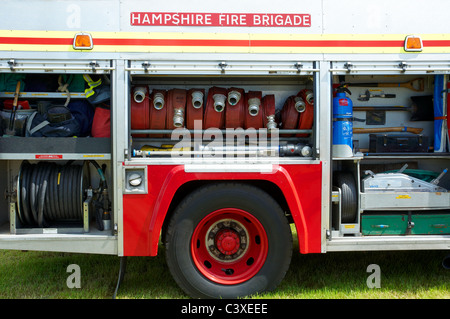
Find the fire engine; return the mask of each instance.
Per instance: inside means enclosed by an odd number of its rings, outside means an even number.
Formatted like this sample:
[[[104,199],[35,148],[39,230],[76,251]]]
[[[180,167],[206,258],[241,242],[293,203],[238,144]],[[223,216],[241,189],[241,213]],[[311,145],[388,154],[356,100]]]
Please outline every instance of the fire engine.
[[[1,130],[0,144],[1,192],[5,195],[0,202],[0,249],[11,249],[116,255],[123,261],[119,280],[123,278],[126,256],[156,256],[164,248],[169,270],[180,287],[193,298],[234,298],[276,289],[288,269],[292,253],[302,254],[357,251],[412,250],[450,250],[449,108],[450,32],[445,1],[291,1],[192,1],[22,1],[4,0],[0,22],[0,82]],[[298,239],[299,252],[293,251],[293,235]],[[450,256],[443,259],[443,267],[450,268]]]

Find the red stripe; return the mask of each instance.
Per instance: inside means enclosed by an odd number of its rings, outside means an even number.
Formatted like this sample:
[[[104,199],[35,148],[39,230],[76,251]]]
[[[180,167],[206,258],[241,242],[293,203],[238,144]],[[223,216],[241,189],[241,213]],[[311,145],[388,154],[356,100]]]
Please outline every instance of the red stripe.
[[[403,47],[404,43],[403,41],[387,41],[349,40],[351,41],[343,40],[225,40],[203,39],[94,39],[94,44],[103,45],[119,45],[142,46],[214,46],[259,47]]]
[[[250,42],[247,40],[225,40],[203,39],[93,39],[94,45],[115,45],[138,46],[219,46],[249,46]]]
[[[429,47],[441,47],[450,46],[450,40],[423,40],[423,44],[424,48]]]
[[[43,45],[72,45],[73,43],[73,38],[38,38],[18,37],[0,37],[0,44],[16,44]]]
[[[350,47],[403,47],[405,41],[401,40],[306,40],[239,40],[217,39],[120,39],[98,38],[94,40],[94,45],[129,46],[185,46],[238,47]],[[72,45],[74,38],[46,38],[42,37],[38,38],[24,37],[0,37],[0,44],[20,45]],[[423,40],[424,47],[446,47],[450,46],[450,40]]]

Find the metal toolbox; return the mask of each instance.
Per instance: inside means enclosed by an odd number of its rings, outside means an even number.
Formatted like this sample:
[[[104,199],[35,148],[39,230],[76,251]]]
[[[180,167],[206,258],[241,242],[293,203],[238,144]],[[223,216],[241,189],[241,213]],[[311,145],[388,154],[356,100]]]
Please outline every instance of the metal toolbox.
[[[393,173],[381,173],[375,174],[370,171],[364,172],[369,175],[362,180],[362,191],[360,195],[361,210],[393,210],[448,209],[450,206],[450,192],[443,188],[438,186],[439,180],[447,171],[447,169],[442,172],[440,176],[430,182],[425,181],[402,173],[405,166],[399,172]]]
[[[369,153],[387,153],[420,152],[427,152],[429,147],[429,140],[427,136],[418,135],[398,134],[369,134]]]

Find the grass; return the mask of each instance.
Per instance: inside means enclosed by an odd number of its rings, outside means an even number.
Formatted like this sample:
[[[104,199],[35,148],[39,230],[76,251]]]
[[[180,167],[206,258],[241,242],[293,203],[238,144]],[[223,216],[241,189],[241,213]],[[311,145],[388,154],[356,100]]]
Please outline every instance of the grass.
[[[353,252],[301,255],[298,251],[298,245],[294,242],[294,251],[291,266],[285,278],[275,291],[252,297],[248,299],[450,299],[450,270],[444,269],[441,265],[442,258],[450,251],[357,252]],[[0,299],[112,299],[119,271],[119,257],[113,256],[25,251],[0,251]],[[158,257],[128,257],[127,270],[124,281],[120,287],[117,298],[124,299],[189,299],[172,279],[165,263],[164,248]],[[369,264],[378,264],[381,271],[381,288],[368,289],[366,281],[371,272],[366,272]],[[71,273],[66,270],[70,264],[80,265],[81,275],[81,288],[68,288],[66,282]]]

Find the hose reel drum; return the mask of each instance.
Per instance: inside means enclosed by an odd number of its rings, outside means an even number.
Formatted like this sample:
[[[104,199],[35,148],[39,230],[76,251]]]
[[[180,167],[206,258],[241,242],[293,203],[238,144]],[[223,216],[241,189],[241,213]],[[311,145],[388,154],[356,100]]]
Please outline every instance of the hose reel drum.
[[[97,221],[97,225],[100,230],[104,230],[101,212],[107,211],[109,216],[109,203],[107,192],[106,183],[102,169],[95,161],[77,163],[72,161],[65,164],[41,161],[36,164],[25,161],[21,164],[17,178],[16,193],[16,206],[17,226],[23,228],[75,228],[83,224],[84,231],[89,231],[89,208],[92,202]],[[100,184],[98,189],[92,190],[90,179],[89,162],[96,168],[100,175]]]

